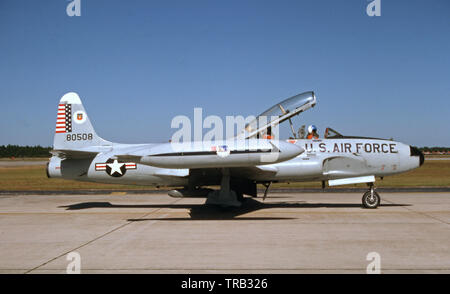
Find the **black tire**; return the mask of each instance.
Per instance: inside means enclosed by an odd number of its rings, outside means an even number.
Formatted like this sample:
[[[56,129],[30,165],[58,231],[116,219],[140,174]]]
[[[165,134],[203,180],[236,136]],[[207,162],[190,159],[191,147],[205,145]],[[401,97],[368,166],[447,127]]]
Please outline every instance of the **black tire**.
[[[380,203],[380,197],[378,193],[374,191],[373,193],[373,197],[371,197],[371,193],[372,192],[368,191],[366,192],[365,192],[362,198],[362,204],[364,208],[370,209],[374,209],[378,207]]]

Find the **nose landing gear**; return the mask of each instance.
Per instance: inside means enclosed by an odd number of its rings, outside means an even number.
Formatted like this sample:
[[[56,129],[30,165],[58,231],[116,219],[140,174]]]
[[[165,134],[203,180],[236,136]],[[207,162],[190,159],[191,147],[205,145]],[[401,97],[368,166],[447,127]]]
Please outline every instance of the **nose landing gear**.
[[[362,200],[362,204],[364,208],[370,209],[374,209],[378,207],[380,203],[380,198],[379,194],[375,191],[373,183],[370,183],[369,186],[370,187],[368,191],[363,194]]]

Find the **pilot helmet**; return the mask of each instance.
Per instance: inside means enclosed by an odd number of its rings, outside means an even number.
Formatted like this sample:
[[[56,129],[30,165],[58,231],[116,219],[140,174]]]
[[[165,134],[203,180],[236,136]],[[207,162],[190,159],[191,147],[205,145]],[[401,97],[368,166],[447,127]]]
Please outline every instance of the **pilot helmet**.
[[[308,128],[308,133],[312,133],[317,131],[317,127],[314,125],[310,125]]]

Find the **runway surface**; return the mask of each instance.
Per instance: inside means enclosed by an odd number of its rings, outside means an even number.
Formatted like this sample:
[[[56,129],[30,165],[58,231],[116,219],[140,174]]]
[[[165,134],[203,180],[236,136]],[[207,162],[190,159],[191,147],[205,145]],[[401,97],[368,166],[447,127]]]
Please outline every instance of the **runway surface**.
[[[261,199],[248,199],[242,208],[229,210],[203,206],[204,199],[174,199],[163,194],[131,195],[0,195],[0,273],[65,273],[68,265],[67,255],[74,251],[81,255],[81,273],[365,273],[369,263],[366,259],[369,252],[377,252],[381,257],[381,273],[450,273],[450,193],[382,193],[382,205],[376,210],[361,209],[361,193],[273,193],[263,203]]]
[[[45,166],[48,162],[48,160],[42,161],[34,161],[20,160],[2,161],[0,159],[0,167],[6,168],[9,167],[14,167],[33,166]]]

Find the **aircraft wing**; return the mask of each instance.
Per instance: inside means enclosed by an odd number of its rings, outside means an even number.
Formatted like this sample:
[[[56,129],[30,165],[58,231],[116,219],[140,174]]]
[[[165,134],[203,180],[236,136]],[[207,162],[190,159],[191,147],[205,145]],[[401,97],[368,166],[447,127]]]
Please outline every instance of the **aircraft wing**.
[[[189,175],[189,170],[187,169],[160,169],[155,172],[155,176],[170,178],[177,177],[188,177]]]
[[[230,176],[235,179],[249,180],[251,181],[259,177],[273,177],[279,170],[274,166],[248,166],[244,167],[229,168]],[[222,168],[196,168],[189,170],[189,175],[193,180],[194,182],[198,182],[199,185],[206,185],[219,181],[222,176]]]
[[[229,173],[233,176],[243,178],[250,179],[255,177],[256,176],[269,176],[269,177],[274,175],[278,172],[278,168],[274,166],[267,165],[265,166],[253,166],[237,168],[232,168]]]

